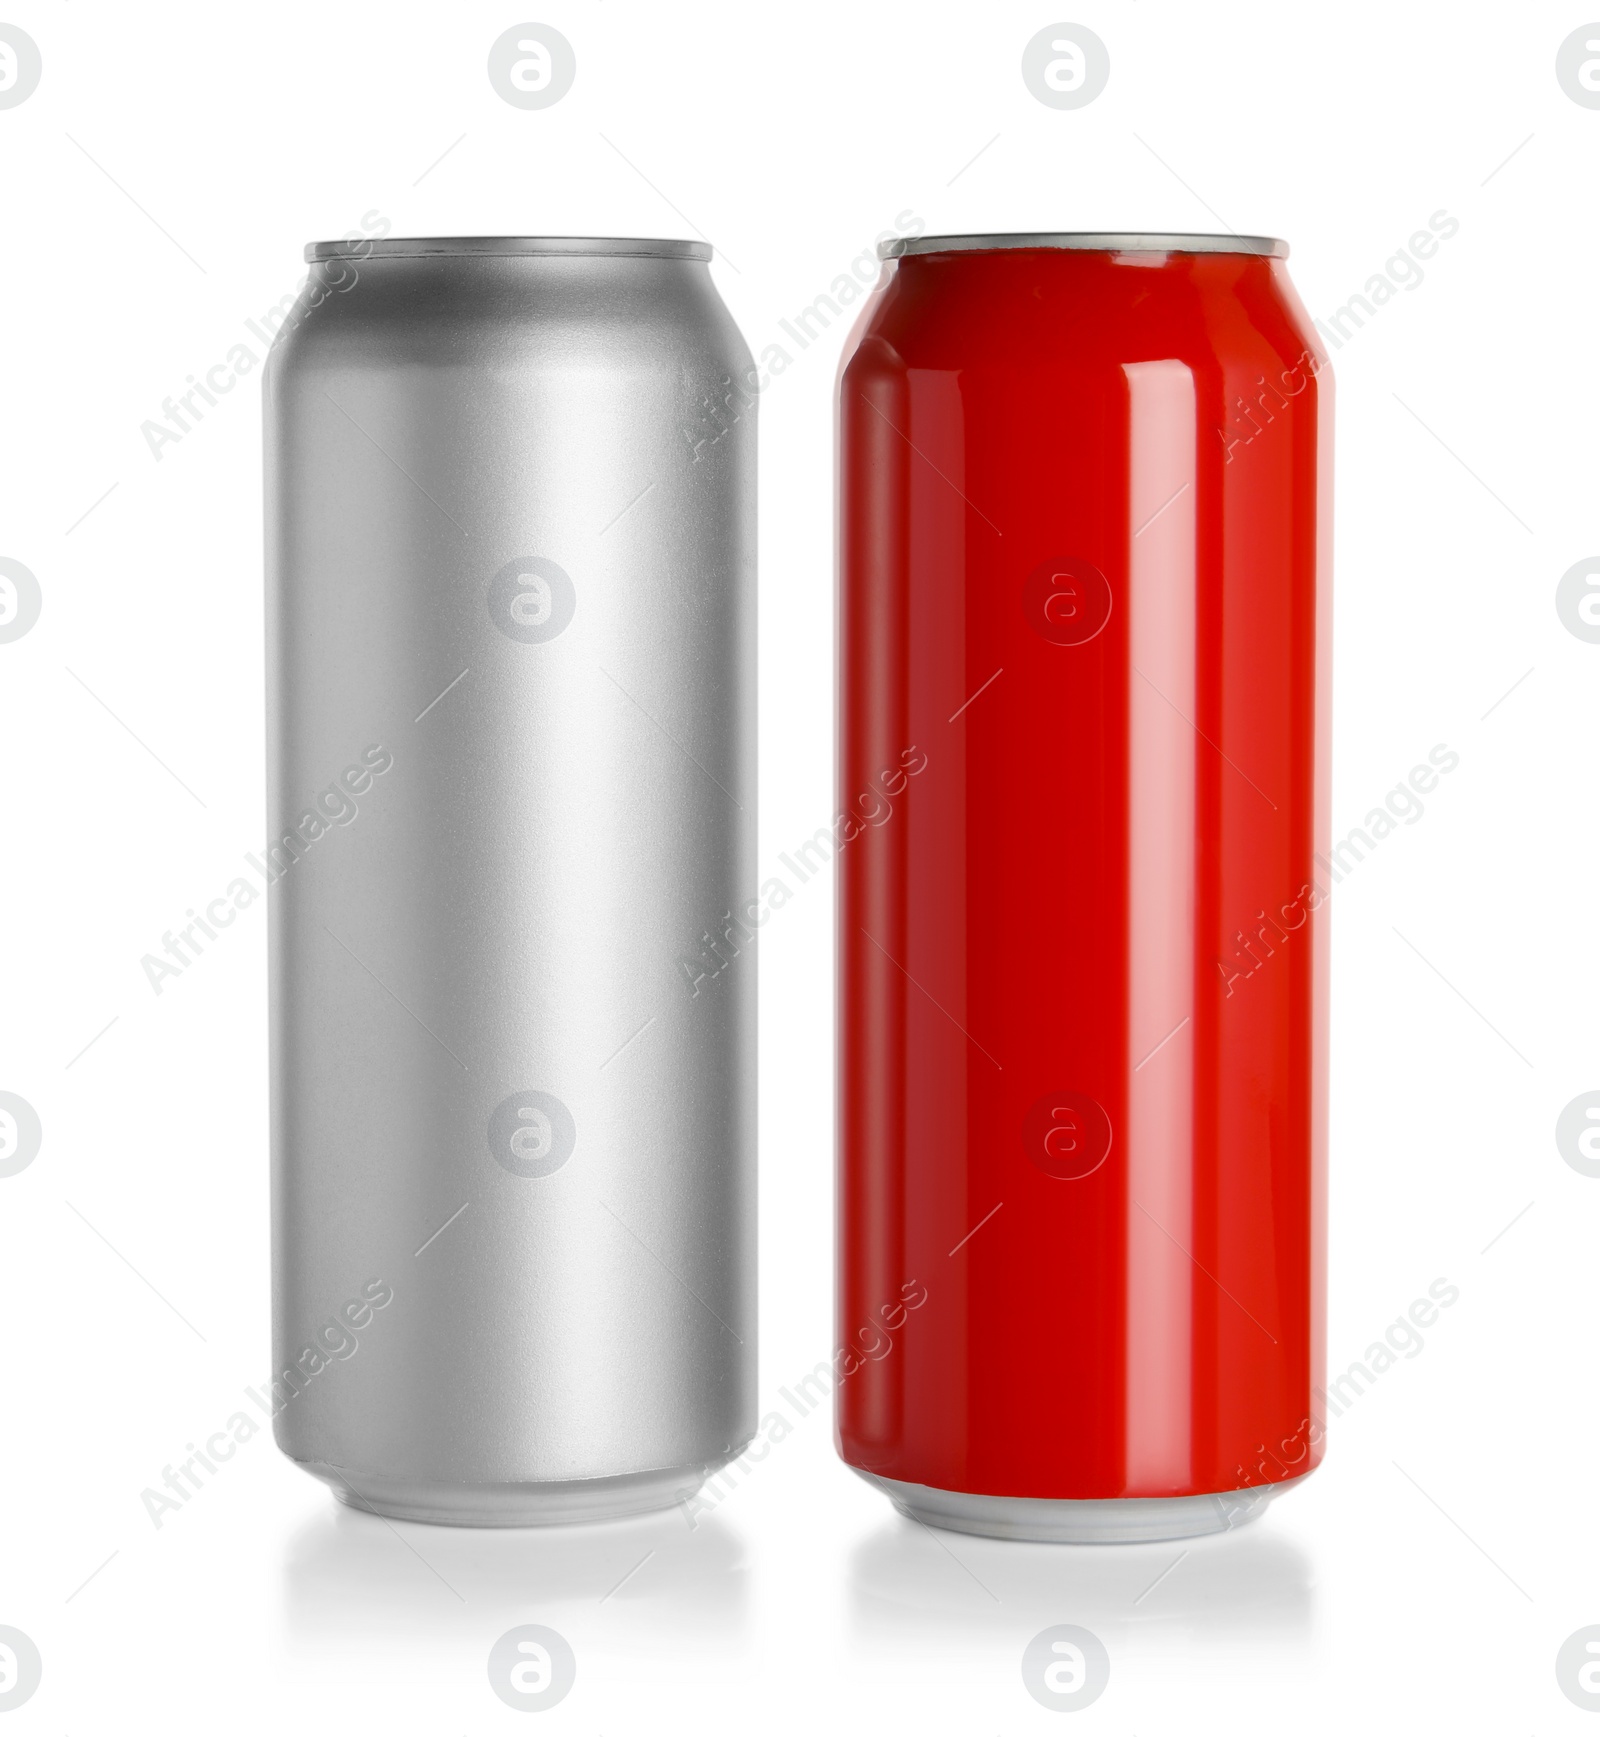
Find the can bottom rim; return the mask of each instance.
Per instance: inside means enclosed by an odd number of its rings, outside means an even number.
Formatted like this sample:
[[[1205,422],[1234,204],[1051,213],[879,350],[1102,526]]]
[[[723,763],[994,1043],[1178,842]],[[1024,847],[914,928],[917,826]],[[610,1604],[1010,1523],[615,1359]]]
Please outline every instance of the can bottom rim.
[[[709,1476],[738,1456],[746,1444],[742,1444],[709,1461],[688,1466],[584,1479],[473,1483],[407,1478],[361,1472],[323,1462],[295,1459],[294,1464],[330,1486],[336,1498],[347,1507],[385,1518],[459,1527],[524,1527],[593,1523],[627,1518],[680,1505],[694,1496]]]
[[[1172,1497],[1141,1497],[1080,1500],[980,1495],[889,1479],[854,1467],[860,1476],[884,1493],[903,1515],[927,1525],[976,1536],[1023,1542],[1105,1544],[1173,1541],[1230,1531],[1260,1516],[1275,1496],[1304,1482],[1309,1473],[1281,1482],[1228,1491]]]

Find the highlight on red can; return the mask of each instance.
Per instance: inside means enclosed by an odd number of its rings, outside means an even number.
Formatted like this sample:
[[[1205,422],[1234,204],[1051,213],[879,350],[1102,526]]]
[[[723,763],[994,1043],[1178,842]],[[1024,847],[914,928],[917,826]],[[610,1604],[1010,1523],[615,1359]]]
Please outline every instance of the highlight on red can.
[[[1285,244],[1260,237],[1030,234],[896,240],[840,370],[839,403],[839,807],[915,745],[927,764],[886,825],[863,829],[839,855],[839,1452],[915,1518],[965,1531],[1047,1539],[1175,1538],[1237,1525],[1321,1461],[1325,1261],[1331,376],[1287,273]]]

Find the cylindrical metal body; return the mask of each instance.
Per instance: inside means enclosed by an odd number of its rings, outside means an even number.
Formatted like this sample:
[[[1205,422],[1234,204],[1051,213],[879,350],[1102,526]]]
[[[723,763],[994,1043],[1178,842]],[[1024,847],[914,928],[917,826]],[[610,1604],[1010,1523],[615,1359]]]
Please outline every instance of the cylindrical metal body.
[[[709,278],[710,248],[685,242],[509,239],[323,244],[266,370],[269,841],[276,1432],[280,1446],[352,1504],[407,1518],[487,1525],[605,1517],[680,1500],[752,1435],[755,1419],[755,970],[749,947],[712,974],[694,963],[753,884],[755,812],[755,435],[749,354]]]
[[[1058,1539],[1184,1535],[1234,1524],[1321,1459],[1327,895],[1330,377],[1275,243],[1242,237],[931,237],[901,244],[858,328],[840,383],[841,690],[840,807],[848,816],[878,787],[894,809],[845,845],[840,867],[841,1453],[920,1519],[978,1533]],[[913,775],[884,784],[911,748]]]

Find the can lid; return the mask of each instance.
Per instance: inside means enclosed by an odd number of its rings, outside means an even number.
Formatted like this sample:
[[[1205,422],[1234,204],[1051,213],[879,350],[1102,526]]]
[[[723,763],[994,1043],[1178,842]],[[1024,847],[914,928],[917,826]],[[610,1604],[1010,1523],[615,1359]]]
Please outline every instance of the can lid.
[[[951,252],[980,252],[1031,249],[1055,249],[1116,252],[1229,253],[1287,259],[1290,250],[1286,241],[1267,236],[1137,232],[1023,232],[1019,233],[925,236],[895,239],[879,244],[879,259]]]
[[[591,237],[490,237],[349,239],[308,243],[303,254],[307,263],[348,258],[363,260],[387,257],[466,256],[596,256],[657,258],[709,261],[715,252],[709,243],[688,240]]]

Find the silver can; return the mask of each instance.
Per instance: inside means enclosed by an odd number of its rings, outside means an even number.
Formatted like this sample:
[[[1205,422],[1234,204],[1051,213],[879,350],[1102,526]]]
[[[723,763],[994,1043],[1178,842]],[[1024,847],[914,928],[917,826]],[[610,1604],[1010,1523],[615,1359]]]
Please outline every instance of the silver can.
[[[682,241],[507,238],[313,244],[307,284],[273,347],[265,375],[271,1090],[274,1252],[273,1408],[278,1445],[349,1504],[406,1519],[497,1526],[612,1517],[682,1501],[750,1439],[755,1425],[755,966],[740,910],[755,872],[755,428],[750,355],[709,277],[710,247]]]

